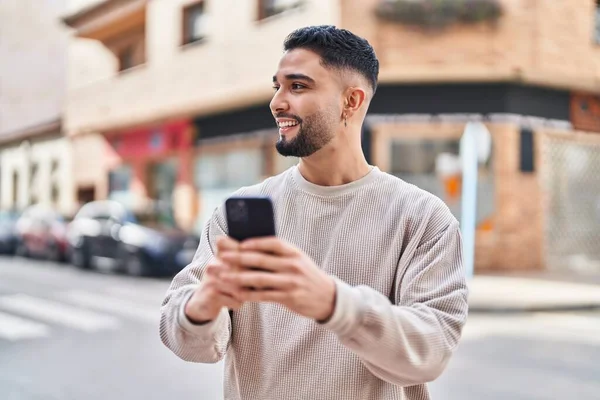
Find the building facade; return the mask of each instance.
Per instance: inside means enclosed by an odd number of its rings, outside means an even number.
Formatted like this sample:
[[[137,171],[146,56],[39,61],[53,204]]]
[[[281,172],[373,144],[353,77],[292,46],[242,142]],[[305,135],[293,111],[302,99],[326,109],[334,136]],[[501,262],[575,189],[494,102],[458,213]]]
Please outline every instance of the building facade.
[[[75,9],[63,20],[75,32],[70,45],[69,101],[66,106],[66,130],[74,143],[100,132],[111,156],[92,164],[96,196],[133,196],[139,203],[172,191],[171,200],[182,224],[198,231],[216,205],[233,190],[279,172],[296,161],[279,157],[273,148],[277,131],[267,105],[272,95],[270,78],[281,56],[283,38],[294,29],[306,25],[331,24],[348,29],[368,39],[377,52],[381,65],[379,89],[371,105],[363,133],[363,147],[369,162],[441,196],[460,219],[460,177],[452,173],[458,157],[460,138],[468,121],[483,120],[491,134],[491,152],[480,164],[476,265],[477,270],[538,269],[546,267],[546,199],[540,173],[546,166],[542,143],[557,131],[578,136],[577,131],[600,132],[597,107],[600,90],[600,50],[597,39],[597,1],[585,0],[579,5],[567,0],[491,0],[496,11],[486,20],[424,21],[403,13],[398,1],[383,0],[339,1],[296,0],[216,1],[105,0]],[[188,142],[182,148],[156,156],[142,155],[135,160],[114,150],[114,143],[129,135],[141,135],[138,144],[152,154],[152,133],[183,122]],[[163,160],[162,178],[151,178],[155,158]],[[152,190],[156,180],[175,180],[160,194]]]
[[[69,141],[62,134],[62,112],[66,90],[66,80],[68,31],[59,20],[66,10],[66,1],[7,0],[0,3],[0,74],[2,78],[0,95],[0,209],[22,209],[32,204],[41,203],[54,207],[64,214],[71,214],[75,208],[71,175],[71,157]]]

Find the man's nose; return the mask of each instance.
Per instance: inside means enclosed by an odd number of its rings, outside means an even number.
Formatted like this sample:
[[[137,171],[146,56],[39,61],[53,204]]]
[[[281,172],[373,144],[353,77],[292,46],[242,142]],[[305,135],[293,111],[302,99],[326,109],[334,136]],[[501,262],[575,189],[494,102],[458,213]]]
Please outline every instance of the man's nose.
[[[279,89],[275,94],[272,99],[270,103],[270,108],[273,114],[274,114],[287,111],[289,109],[289,105],[283,94],[281,89]]]

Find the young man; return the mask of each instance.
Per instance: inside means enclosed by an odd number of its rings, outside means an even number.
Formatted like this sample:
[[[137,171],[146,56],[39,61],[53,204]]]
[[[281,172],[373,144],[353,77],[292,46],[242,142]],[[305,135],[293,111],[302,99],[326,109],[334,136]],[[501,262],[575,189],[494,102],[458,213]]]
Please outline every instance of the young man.
[[[430,399],[425,383],[435,379],[442,373],[460,338],[467,315],[467,291],[462,264],[459,225],[441,199],[367,164],[361,148],[361,128],[377,84],[379,63],[369,42],[347,31],[328,26],[302,28],[290,34],[284,44],[284,53],[273,80],[275,92],[270,107],[279,127],[278,151],[283,155],[301,157],[298,165],[257,185],[238,190],[237,196],[270,196],[274,203],[277,237],[251,240],[239,243],[228,237],[223,206],[217,209],[205,227],[200,245],[193,262],[175,277],[163,303],[160,334],[164,344],[185,361],[212,363],[225,358],[225,398],[246,400],[325,399]],[[248,268],[259,267],[267,272]]]

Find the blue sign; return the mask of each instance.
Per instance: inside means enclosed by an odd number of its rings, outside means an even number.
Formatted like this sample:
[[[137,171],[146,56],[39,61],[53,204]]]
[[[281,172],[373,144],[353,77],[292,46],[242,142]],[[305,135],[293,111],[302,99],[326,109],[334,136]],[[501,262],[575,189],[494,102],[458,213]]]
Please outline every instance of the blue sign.
[[[150,140],[150,148],[153,150],[157,150],[161,148],[162,148],[163,142],[163,136],[162,131],[158,130],[152,132]]]

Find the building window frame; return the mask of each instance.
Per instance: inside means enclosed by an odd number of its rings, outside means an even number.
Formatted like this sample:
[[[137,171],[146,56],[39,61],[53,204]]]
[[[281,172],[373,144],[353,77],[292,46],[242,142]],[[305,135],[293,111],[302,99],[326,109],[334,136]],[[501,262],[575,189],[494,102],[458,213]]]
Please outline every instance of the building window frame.
[[[40,190],[39,186],[41,183],[38,178],[39,173],[40,169],[40,165],[39,162],[32,161],[29,165],[29,186],[28,190],[29,196],[29,201],[30,205],[37,204],[40,200],[40,195],[39,197]]]
[[[134,59],[134,45],[129,45],[122,48],[117,52],[117,56],[119,68],[119,71],[125,71],[135,67],[136,65]]]
[[[106,41],[106,47],[112,51],[116,58],[117,64],[117,69],[119,73],[127,72],[145,65],[147,61],[146,46],[146,27],[144,25],[121,33]],[[125,60],[129,57],[129,61]]]
[[[197,201],[194,216],[194,231],[199,234],[217,204],[221,203],[231,193],[246,185],[259,183],[269,175],[269,167],[266,159],[265,138],[257,135],[248,134],[248,137],[206,139],[199,144],[194,151],[192,165],[192,175],[193,185]],[[242,183],[241,181],[232,182],[225,177],[233,175],[228,172],[235,173],[235,169],[229,169],[231,166],[229,157],[233,154],[247,151],[260,153],[260,176],[253,182],[246,181]],[[207,158],[213,159],[227,165],[228,171],[223,175],[211,182],[204,180],[202,167]]]
[[[300,9],[305,5],[305,0],[257,0],[257,20],[260,21],[267,20],[290,11]]]
[[[191,25],[190,20],[192,14],[199,11],[201,18],[206,18],[206,0],[200,0],[193,3],[187,5],[183,7],[181,15],[182,16],[181,29],[181,40],[180,45],[184,47],[195,44],[203,43],[207,40],[207,35],[205,34],[202,36],[194,37],[194,31]]]
[[[373,126],[373,163],[383,171],[399,177],[410,183],[416,184],[420,188],[432,193],[444,201],[456,217],[460,219],[462,190],[460,174],[456,175],[456,171],[446,167],[455,167],[460,155],[454,152],[459,149],[454,148],[454,151],[443,151],[451,154],[454,162],[450,165],[446,162],[442,165],[436,161],[434,165],[428,164],[427,171],[419,171],[415,174],[405,171],[399,171],[393,162],[393,144],[400,145],[405,142],[413,144],[430,142],[443,143],[460,142],[464,131],[464,123],[451,123],[443,124],[419,123],[415,122],[410,124],[398,123],[381,123]],[[492,137],[492,149],[486,162],[479,164],[478,203],[479,224],[492,218],[497,206],[496,163],[497,157],[495,147],[500,146]]]
[[[120,201],[129,205],[132,205],[132,195],[133,197],[132,185],[135,178],[135,169],[133,165],[129,163],[123,163],[109,170],[107,178],[108,184],[108,199],[113,200]]]
[[[250,138],[247,140],[241,140],[236,143],[219,143],[202,145],[194,158],[193,165],[193,178],[194,186],[196,191],[210,190],[234,187],[238,189],[243,186],[259,183],[267,176],[266,169],[265,150],[261,141]],[[238,181],[232,182],[229,178],[237,174],[230,163],[232,155],[242,155],[251,154],[255,152],[258,153],[257,157],[260,157],[259,176],[257,180],[252,182],[242,180],[243,182]],[[223,164],[222,176],[216,180],[214,185],[206,185],[206,183],[202,178],[200,168],[203,162],[210,159]]]

